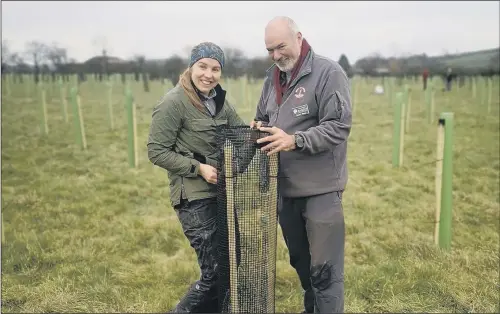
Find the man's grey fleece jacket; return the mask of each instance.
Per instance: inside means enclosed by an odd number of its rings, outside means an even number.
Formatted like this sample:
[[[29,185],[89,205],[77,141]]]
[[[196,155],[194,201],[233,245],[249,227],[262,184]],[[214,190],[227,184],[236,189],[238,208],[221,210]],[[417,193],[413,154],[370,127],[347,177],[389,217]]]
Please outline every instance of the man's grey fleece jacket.
[[[282,104],[278,106],[276,102],[276,92],[274,87],[273,78],[274,64],[267,72],[257,110],[255,120],[262,121],[264,125],[275,126],[290,134],[297,134],[305,140],[303,148],[288,152],[280,151],[280,194],[285,197],[302,197],[344,190],[348,179],[347,162],[347,140],[350,133],[352,120],[351,101],[349,86],[349,81],[346,74],[338,63],[325,57],[315,54],[312,49],[306,57],[296,77],[291,83],[289,88],[284,92]]]

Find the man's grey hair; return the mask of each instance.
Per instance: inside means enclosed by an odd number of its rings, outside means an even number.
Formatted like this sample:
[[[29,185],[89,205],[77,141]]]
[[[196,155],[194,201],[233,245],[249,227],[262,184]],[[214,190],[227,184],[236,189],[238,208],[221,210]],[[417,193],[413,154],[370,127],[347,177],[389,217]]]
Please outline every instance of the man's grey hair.
[[[290,30],[293,36],[298,35],[296,34],[300,32],[300,30],[298,26],[294,21],[294,20],[289,17],[285,16],[278,16],[273,19],[274,20],[283,20],[287,22],[288,27]]]

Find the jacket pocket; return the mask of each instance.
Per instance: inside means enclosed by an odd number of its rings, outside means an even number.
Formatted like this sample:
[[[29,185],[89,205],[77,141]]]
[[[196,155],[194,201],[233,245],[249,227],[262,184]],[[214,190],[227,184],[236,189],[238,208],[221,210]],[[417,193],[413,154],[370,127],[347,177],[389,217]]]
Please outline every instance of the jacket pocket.
[[[208,131],[213,129],[214,128],[212,119],[191,119],[193,120],[188,120],[187,124],[189,128],[193,131],[198,132]]]
[[[183,135],[183,139],[190,148],[190,150],[199,150],[198,152],[204,155],[211,153],[215,150],[216,146],[216,138],[217,126],[223,124],[227,123],[227,119],[218,119],[206,118],[196,119],[186,119],[185,126],[185,130]]]
[[[337,99],[336,114],[336,118],[340,120],[344,118],[344,114],[346,101],[339,91],[335,91],[335,94]]]

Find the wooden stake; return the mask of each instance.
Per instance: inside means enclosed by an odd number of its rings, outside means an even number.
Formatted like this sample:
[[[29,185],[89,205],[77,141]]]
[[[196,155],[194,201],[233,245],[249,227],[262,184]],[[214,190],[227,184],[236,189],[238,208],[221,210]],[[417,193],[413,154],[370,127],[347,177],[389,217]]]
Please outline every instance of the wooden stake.
[[[440,119],[438,124],[437,133],[437,147],[436,162],[435,185],[436,204],[435,211],[435,222],[434,241],[437,246],[439,239],[439,224],[440,220],[441,198],[442,176],[443,161],[444,141],[444,121]]]
[[[226,140],[225,147],[225,165],[227,204],[227,212],[229,251],[230,273],[230,313],[239,313],[238,286],[237,262],[236,257],[236,247],[234,207],[234,194],[232,161],[233,153],[231,141]]]
[[[46,92],[44,87],[41,87],[41,105],[42,121],[41,130],[43,134],[47,135],[49,131],[48,127],[48,123],[46,99]]]

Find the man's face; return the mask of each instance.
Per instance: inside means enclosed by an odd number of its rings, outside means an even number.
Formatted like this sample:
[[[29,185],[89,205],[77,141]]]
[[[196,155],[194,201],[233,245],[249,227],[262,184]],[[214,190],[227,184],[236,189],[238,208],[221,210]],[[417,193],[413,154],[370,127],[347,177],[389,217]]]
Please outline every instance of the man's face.
[[[298,60],[300,55],[302,36],[300,32],[294,36],[290,30],[284,25],[270,25],[266,28],[265,35],[265,44],[270,57],[280,70],[286,72],[291,71]]]
[[[210,58],[204,58],[197,61],[191,68],[191,78],[196,86],[202,93],[207,94],[219,83],[221,75],[221,67],[218,61],[214,59]]]

